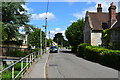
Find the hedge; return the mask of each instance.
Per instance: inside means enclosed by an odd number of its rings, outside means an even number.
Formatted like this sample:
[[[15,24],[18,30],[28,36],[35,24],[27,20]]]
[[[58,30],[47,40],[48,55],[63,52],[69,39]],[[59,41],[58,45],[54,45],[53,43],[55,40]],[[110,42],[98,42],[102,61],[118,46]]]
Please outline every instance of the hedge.
[[[96,62],[101,64],[115,69],[120,70],[120,50],[110,50],[102,47],[92,46],[86,43],[81,44],[79,45],[77,50],[78,52],[78,56],[82,57],[88,60]]]

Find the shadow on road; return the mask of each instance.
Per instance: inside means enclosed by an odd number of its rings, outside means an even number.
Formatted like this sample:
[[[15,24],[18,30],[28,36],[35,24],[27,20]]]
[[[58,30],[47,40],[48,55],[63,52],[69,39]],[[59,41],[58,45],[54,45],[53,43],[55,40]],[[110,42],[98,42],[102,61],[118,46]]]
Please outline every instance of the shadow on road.
[[[71,51],[66,51],[68,50],[64,51],[60,51],[60,52],[65,53],[74,53]]]
[[[76,55],[78,54],[73,52],[74,51],[68,50],[60,50],[60,52],[64,54],[64,53],[67,54],[65,53]]]

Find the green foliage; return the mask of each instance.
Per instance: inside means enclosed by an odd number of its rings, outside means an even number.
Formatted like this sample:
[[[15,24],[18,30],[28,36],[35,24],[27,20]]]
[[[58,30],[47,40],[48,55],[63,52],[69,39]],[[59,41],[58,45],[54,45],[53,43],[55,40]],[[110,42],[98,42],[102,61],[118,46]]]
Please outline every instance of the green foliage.
[[[103,31],[103,36],[105,40],[106,43],[104,44],[107,46],[109,46],[110,41],[110,37],[111,33],[110,35],[110,29],[106,29],[104,30]]]
[[[7,56],[16,57],[23,57],[25,56],[30,52],[26,51],[14,50],[13,50],[8,50],[6,53]]]
[[[27,9],[26,11],[22,5],[26,5],[25,4],[24,0],[23,2],[2,2],[2,9],[1,7],[2,11],[2,22],[3,22],[2,26],[3,24],[2,29],[3,33],[2,31],[3,37],[2,35],[3,42],[6,41],[10,41],[14,40],[17,41],[18,40],[18,36],[20,36],[19,29],[19,27],[25,25],[25,29],[29,27],[28,26],[26,27],[28,21],[29,23],[29,19],[30,15],[28,14],[27,13]]]
[[[2,24],[2,42],[7,40],[7,32],[6,34],[5,29],[2,23],[0,23],[1,26]]]
[[[2,80],[12,80],[12,72],[11,68],[3,72],[1,76],[2,76]],[[14,67],[15,73],[14,71],[15,77],[21,70],[21,63],[17,63]],[[23,63],[23,67],[25,67],[26,63]],[[16,79],[19,80],[18,78],[20,78],[20,76]],[[7,65],[3,65],[5,66]],[[5,68],[7,67],[3,67]]]
[[[12,72],[9,68],[8,70],[4,71],[1,76],[2,76],[2,80],[12,80]]]
[[[82,43],[84,44],[79,44],[77,48],[77,52],[79,52],[79,55],[77,56],[83,57],[84,55],[85,50],[84,52],[85,49],[83,49],[87,46],[91,46],[91,45],[87,43]]]
[[[80,20],[76,21],[78,22],[73,22],[72,25],[69,26],[65,32],[66,38],[67,38],[70,45],[74,47],[75,50],[79,44],[83,42],[83,34],[84,20],[82,19]]]
[[[9,41],[7,40],[2,43],[4,44],[11,44],[22,45],[23,41],[24,40],[13,41]]]
[[[67,40],[64,40],[63,45],[63,47],[69,47],[69,44]]]
[[[19,26],[21,26],[25,24],[27,23],[25,22],[29,22],[29,15],[25,13],[27,12],[25,9],[25,7],[24,9],[22,5],[25,5],[25,2],[2,2],[2,19],[3,23],[6,23],[4,24],[8,23],[12,23],[13,25],[16,24]],[[21,13],[22,12],[24,13]]]
[[[63,33],[59,33],[55,34],[55,37],[53,39],[54,42],[58,43],[58,45],[62,45],[64,40],[64,38],[62,34]]]
[[[47,39],[47,46],[49,46],[47,47],[52,46],[53,40],[51,39]]]
[[[78,55],[86,59],[96,62],[97,62],[106,66],[108,66],[114,68],[118,70],[120,69],[119,67],[120,63],[119,64],[120,55],[120,51],[118,50],[111,50],[101,47],[93,46],[89,46],[91,45],[85,46],[84,44],[80,44],[78,47]],[[82,52],[82,56],[81,55]]]
[[[40,51],[40,48],[34,48],[36,49],[32,49],[28,52],[33,53],[31,52],[36,52]]]
[[[28,39],[28,44],[32,46],[40,47],[40,32],[41,30],[37,28],[35,28],[34,31],[29,34]],[[42,30],[42,40],[43,42],[42,43],[44,48],[45,38],[45,34]]]

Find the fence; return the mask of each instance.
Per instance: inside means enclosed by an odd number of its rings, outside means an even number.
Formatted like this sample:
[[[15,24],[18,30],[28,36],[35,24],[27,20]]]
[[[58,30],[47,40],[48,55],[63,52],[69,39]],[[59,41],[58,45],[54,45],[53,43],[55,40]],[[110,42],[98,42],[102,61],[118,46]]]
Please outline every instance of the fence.
[[[1,76],[2,76],[0,80],[15,80],[23,77],[24,72],[28,69],[35,60],[39,58],[40,54],[40,51],[36,52],[34,52],[29,54],[26,56],[15,62],[12,61],[13,64],[7,67],[0,71]],[[8,72],[10,76],[8,77],[7,78],[8,74],[7,76]],[[18,69],[18,63],[20,65]]]

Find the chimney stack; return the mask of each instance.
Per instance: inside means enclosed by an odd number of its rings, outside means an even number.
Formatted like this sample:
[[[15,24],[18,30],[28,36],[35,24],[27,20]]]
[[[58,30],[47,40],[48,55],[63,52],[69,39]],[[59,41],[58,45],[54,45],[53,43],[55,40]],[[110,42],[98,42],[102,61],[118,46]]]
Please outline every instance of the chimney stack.
[[[97,11],[98,13],[102,12],[102,9],[101,4],[98,4]]]
[[[115,7],[114,2],[112,2],[108,10],[109,10],[109,21],[110,27],[116,20],[116,5]]]

